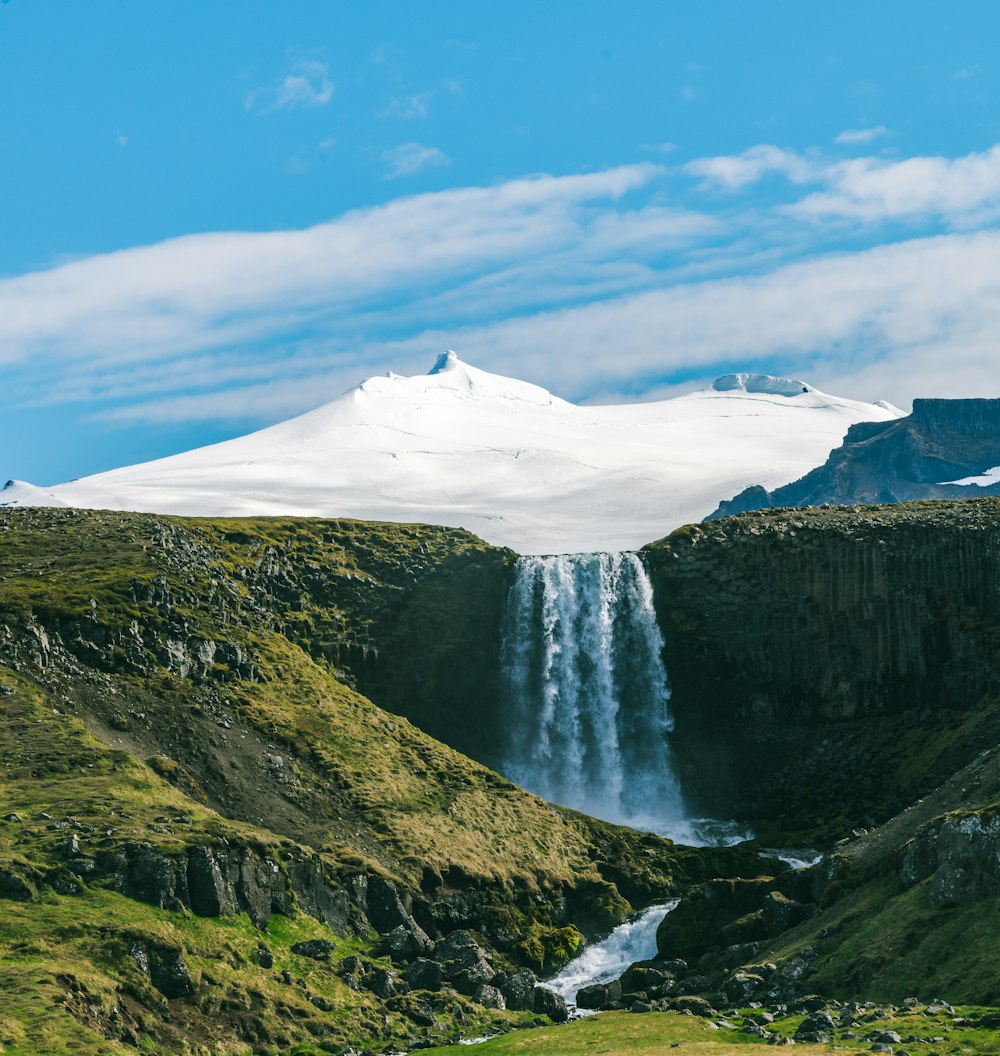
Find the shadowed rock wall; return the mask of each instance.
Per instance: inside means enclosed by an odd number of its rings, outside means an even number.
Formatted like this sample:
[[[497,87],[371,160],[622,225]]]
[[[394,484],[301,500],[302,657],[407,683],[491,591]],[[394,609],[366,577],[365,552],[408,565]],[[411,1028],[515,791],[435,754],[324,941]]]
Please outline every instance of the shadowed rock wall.
[[[859,822],[867,812],[891,810],[897,797],[920,793],[955,764],[963,765],[991,734],[994,708],[968,729],[961,729],[971,714],[997,697],[1000,683],[1000,501],[987,499],[971,502],[926,502],[902,506],[766,511],[682,529],[645,550],[654,585],[673,697],[675,751],[689,795],[709,811],[729,811],[761,823],[782,816],[785,828],[799,814]]]

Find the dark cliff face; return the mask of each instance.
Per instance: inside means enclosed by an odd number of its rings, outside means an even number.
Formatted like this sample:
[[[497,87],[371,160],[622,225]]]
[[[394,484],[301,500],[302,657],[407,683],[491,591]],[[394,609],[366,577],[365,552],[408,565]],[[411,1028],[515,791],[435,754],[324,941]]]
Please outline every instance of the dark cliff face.
[[[646,550],[664,636],[676,726],[673,742],[684,786],[694,805],[712,813],[735,814],[766,830],[842,833],[843,828],[888,815],[935,785],[997,737],[998,718],[989,705],[1000,693],[1000,501],[987,499],[960,503],[926,503],[865,508],[767,511],[682,529]]]
[[[825,504],[869,504],[943,498],[970,498],[1000,493],[1000,483],[981,488],[941,483],[977,475],[1000,464],[1000,400],[982,399],[955,400],[917,399],[910,416],[887,423],[862,423],[851,426],[842,446],[834,450],[825,463],[797,481],[770,492],[757,484],[718,506],[707,521],[756,509],[811,506]]]

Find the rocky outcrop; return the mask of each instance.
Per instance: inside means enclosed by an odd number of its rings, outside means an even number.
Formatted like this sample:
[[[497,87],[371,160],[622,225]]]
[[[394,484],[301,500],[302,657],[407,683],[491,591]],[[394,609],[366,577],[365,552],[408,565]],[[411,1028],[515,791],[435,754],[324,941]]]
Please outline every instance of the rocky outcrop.
[[[965,763],[1000,733],[996,711],[987,708],[971,736],[956,737],[955,719],[1000,696],[1000,671],[994,661],[1000,633],[1000,501],[986,499],[970,502],[760,512],[680,530],[644,551],[653,581],[672,692],[675,756],[687,793],[700,808],[716,816],[738,810],[759,826],[778,820],[785,832],[795,831],[795,815],[839,821],[845,827],[896,813]]]
[[[904,848],[900,856],[899,875],[906,888],[929,879],[929,897],[932,907],[941,908],[974,902],[1000,895],[1000,814],[984,811],[956,813],[935,820],[922,828]]]
[[[170,856],[149,843],[127,842],[97,854],[95,877],[128,897],[166,909],[187,909],[204,918],[245,912],[257,927],[265,928],[273,912],[288,916],[296,905],[341,934],[351,928],[364,932],[368,928],[367,901],[358,898],[356,886],[346,884],[318,859],[299,858],[281,862],[254,848],[228,845],[212,847],[196,845],[179,856]]]
[[[946,483],[975,476],[1000,465],[1000,399],[916,399],[911,416],[888,422],[868,422],[851,425],[842,445],[831,453],[825,464],[796,481],[770,492],[758,484],[723,502],[706,520],[711,520],[753,510],[780,507],[889,503],[925,499],[966,498],[1000,494],[1000,481],[982,486],[965,486]]]

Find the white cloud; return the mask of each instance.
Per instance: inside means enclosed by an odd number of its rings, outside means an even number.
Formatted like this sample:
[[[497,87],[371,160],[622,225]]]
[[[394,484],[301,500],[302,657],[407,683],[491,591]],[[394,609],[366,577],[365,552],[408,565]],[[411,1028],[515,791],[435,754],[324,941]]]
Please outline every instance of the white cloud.
[[[873,400],[884,398],[903,405],[919,395],[997,395],[995,334],[1000,332],[1000,232],[930,237],[783,266],[764,276],[726,278],[647,291],[478,326],[429,331],[381,349],[406,359],[451,343],[473,362],[545,384],[563,396],[581,396],[596,389],[609,395],[652,386],[671,373],[701,369],[707,382],[726,364],[741,363],[749,369],[788,371],[832,392]]]
[[[737,155],[705,157],[691,161],[684,167],[686,172],[700,178],[705,186],[717,186],[730,191],[739,190],[771,174],[781,175],[796,184],[812,180],[817,172],[817,164],[801,154],[772,145],[757,145]]]
[[[865,144],[888,134],[889,130],[882,124],[865,128],[844,130],[835,137],[834,142],[839,145],[846,145]]]
[[[758,145],[736,155],[699,158],[688,163],[683,170],[701,179],[703,187],[735,191],[744,190],[769,175],[779,175],[794,185],[813,183],[822,188],[786,206],[786,211],[801,218],[835,218],[874,222],[903,218],[940,217],[961,223],[978,212],[1000,208],[1000,144],[985,151],[955,158],[935,157],[913,157],[895,162],[874,156],[835,161],[815,153],[801,153],[769,145]]]
[[[226,232],[182,237],[152,245],[73,261],[52,269],[0,281],[0,364],[48,364],[48,381],[64,372],[92,373],[129,364],[171,361],[208,349],[265,343],[294,327],[341,316],[356,319],[386,295],[405,306],[430,283],[455,284],[520,262],[578,247],[586,254],[595,240],[612,237],[600,222],[611,202],[657,178],[662,170],[646,163],[579,176],[525,178],[486,188],[468,188],[399,199],[381,207],[349,213],[327,223],[301,230],[260,233]]]
[[[1000,144],[987,151],[956,158],[932,157],[916,157],[894,162],[870,158],[855,159],[830,166],[825,175],[828,189],[808,196],[794,207],[799,214],[817,217],[845,217],[868,221],[935,215],[954,218],[986,208],[1000,206]]]
[[[384,151],[381,156],[386,166],[384,178],[390,180],[416,174],[429,168],[442,167],[450,164],[450,159],[438,148],[425,146],[416,142],[409,142]]]
[[[763,145],[731,158],[703,158],[678,171],[647,164],[563,177],[539,176],[398,199],[302,230],[200,234],[70,262],[46,271],[0,280],[0,354],[8,406],[64,401],[110,421],[272,420],[307,408],[372,372],[425,370],[442,347],[455,347],[480,366],[538,382],[569,398],[672,391],[694,374],[706,379],[737,366],[798,375],[831,392],[904,404],[916,395],[977,395],[991,392],[1000,324],[1000,230],[940,234],[942,223],[972,223],[1000,199],[1000,148],[963,158],[859,159],[839,161]],[[773,206],[733,206],[717,217],[674,205],[676,186],[700,193],[681,171],[711,187],[739,189],[770,173],[784,176],[786,194]],[[844,253],[840,238],[884,237],[884,219],[933,216],[923,236]]]
[[[298,59],[291,70],[281,82],[272,88],[255,90],[247,95],[244,102],[245,110],[257,109],[261,114],[269,114],[279,110],[324,107],[332,100],[335,88],[329,69],[324,63],[311,59]]]

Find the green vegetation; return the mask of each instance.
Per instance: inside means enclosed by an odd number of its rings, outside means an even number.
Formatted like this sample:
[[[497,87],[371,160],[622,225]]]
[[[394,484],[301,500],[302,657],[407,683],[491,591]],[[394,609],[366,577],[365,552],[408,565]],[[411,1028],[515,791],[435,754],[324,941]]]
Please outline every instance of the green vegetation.
[[[412,526],[282,520],[198,521],[101,512],[17,510],[0,512],[0,800],[16,820],[0,823],[0,1043],[7,1052],[287,1053],[298,1046],[398,1048],[425,1038],[443,1040],[505,1028],[533,1014],[491,1011],[450,989],[378,998],[339,970],[341,958],[360,955],[366,971],[390,968],[360,912],[345,896],[357,874],[385,878],[428,919],[466,920],[494,946],[497,968],[530,963],[547,971],[568,959],[584,934],[605,932],[635,907],[722,871],[756,871],[754,852],[699,852],[552,807],[379,707],[355,688],[383,685],[388,696],[419,693],[428,701],[469,686],[486,626],[496,653],[491,606],[502,593],[509,556],[460,531]],[[199,848],[225,862],[273,863],[281,882],[270,898],[285,907],[255,923],[239,906],[192,913],[190,897],[174,893]],[[334,943],[328,961],[293,954],[292,944],[316,937]],[[335,893],[329,928],[312,905],[316,882]],[[415,646],[402,640],[401,624],[420,616]]]
[[[744,1016],[756,1014],[753,1008],[728,1013],[724,1022],[734,1023],[734,1027],[716,1027],[712,1021],[675,1012],[635,1014],[611,1012],[544,1029],[512,1032],[483,1043],[476,1051],[484,1056],[507,1056],[512,1053],[534,1056],[577,1056],[600,1053],[633,1056],[663,1056],[665,1052],[692,1053],[702,1056],[742,1056],[769,1051],[763,1040],[743,1033],[741,1026]],[[950,1013],[927,1014],[925,1005],[888,1013],[877,1008],[867,1011],[855,1026],[838,1030],[832,1044],[796,1043],[794,1053],[811,1055],[870,1051],[873,1045],[868,1036],[880,1031],[893,1031],[904,1040],[903,1048],[892,1047],[916,1056],[951,1053],[995,1055],[1000,1045],[1000,1035],[992,1010],[963,1006]],[[804,1015],[776,1019],[767,1030],[792,1038]],[[450,1049],[428,1049],[428,1056],[439,1056]]]

